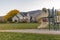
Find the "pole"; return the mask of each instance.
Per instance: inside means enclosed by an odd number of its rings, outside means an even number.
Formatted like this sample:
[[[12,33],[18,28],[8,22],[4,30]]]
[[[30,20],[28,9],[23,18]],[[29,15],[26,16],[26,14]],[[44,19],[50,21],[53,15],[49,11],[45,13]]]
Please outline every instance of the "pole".
[[[49,31],[51,26],[50,21],[50,17],[51,17],[50,13],[50,9],[48,9],[48,17],[49,29]]]

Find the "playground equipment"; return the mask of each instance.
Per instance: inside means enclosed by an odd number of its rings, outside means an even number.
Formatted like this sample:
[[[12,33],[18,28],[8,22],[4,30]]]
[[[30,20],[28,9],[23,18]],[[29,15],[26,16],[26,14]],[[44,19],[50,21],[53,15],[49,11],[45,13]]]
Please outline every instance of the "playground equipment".
[[[48,12],[48,14],[49,12],[48,17],[49,29],[49,31],[52,23],[54,30],[58,30],[59,28],[59,22],[60,22],[58,14],[56,8],[55,11],[53,7],[51,11],[53,12],[51,14],[49,9]]]
[[[39,28],[42,28],[48,26],[49,26],[49,31],[51,28],[51,23],[54,30],[59,30],[60,18],[60,14],[59,16],[60,12],[59,14],[58,11],[56,9],[52,8],[51,10],[49,9],[48,8],[48,12],[44,14],[43,14],[39,17],[43,18],[41,17],[47,17],[48,18],[48,22],[42,22],[41,20],[41,24],[37,27]]]
[[[47,22],[43,22],[44,20],[43,19],[48,17],[48,12],[44,13],[46,12],[41,12],[43,13],[39,16],[40,18],[40,23],[41,23],[38,27],[38,29],[41,29],[46,27],[46,25],[47,27],[49,23]]]
[[[41,22],[41,24],[37,27],[41,29],[47,27],[48,26],[48,22]]]

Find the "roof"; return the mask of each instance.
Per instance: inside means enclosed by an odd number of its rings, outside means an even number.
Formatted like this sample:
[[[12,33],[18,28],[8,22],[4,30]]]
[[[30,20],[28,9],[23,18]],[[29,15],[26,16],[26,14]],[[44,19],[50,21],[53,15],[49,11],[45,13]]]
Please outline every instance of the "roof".
[[[31,14],[29,15],[35,17],[41,14],[43,12],[40,10],[36,10],[34,11],[30,11],[27,13]]]
[[[27,12],[21,12],[20,14],[24,17],[25,16],[27,16]]]
[[[35,17],[41,14],[42,12],[42,10],[34,10],[34,11],[22,12],[19,13],[24,17],[24,16],[28,16],[26,15],[28,14],[33,17]]]

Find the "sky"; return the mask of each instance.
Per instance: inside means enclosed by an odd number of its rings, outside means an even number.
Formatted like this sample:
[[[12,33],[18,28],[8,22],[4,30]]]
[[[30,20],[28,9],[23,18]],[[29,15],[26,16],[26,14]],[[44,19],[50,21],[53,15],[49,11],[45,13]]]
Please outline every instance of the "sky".
[[[53,6],[55,9],[60,9],[60,0],[0,0],[0,16],[4,16],[5,15],[11,10],[16,9],[22,12],[32,11],[33,10],[41,10],[43,8],[50,8],[50,10]]]

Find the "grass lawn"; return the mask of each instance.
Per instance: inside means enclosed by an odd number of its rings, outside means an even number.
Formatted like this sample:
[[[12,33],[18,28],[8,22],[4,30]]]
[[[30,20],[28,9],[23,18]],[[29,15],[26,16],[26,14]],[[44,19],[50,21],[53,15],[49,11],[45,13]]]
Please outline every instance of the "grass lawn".
[[[60,23],[58,27],[58,25],[55,25],[55,28],[60,29]],[[51,23],[50,28],[50,29],[54,29],[54,27]],[[49,24],[47,27],[41,29],[49,29]]]
[[[36,29],[39,24],[40,23],[0,23],[0,30],[3,29],[3,30],[6,29],[10,29],[8,30],[13,29]]]
[[[60,35],[56,35],[48,34],[38,34],[26,33],[17,33],[11,32],[7,32],[3,33],[5,32],[0,32],[0,40],[60,40]]]
[[[59,25],[55,25],[55,29],[56,28],[60,30],[60,23]],[[42,29],[49,29],[49,25],[45,26],[47,27],[41,28]],[[50,28],[50,29],[54,29],[54,27],[51,23]]]

